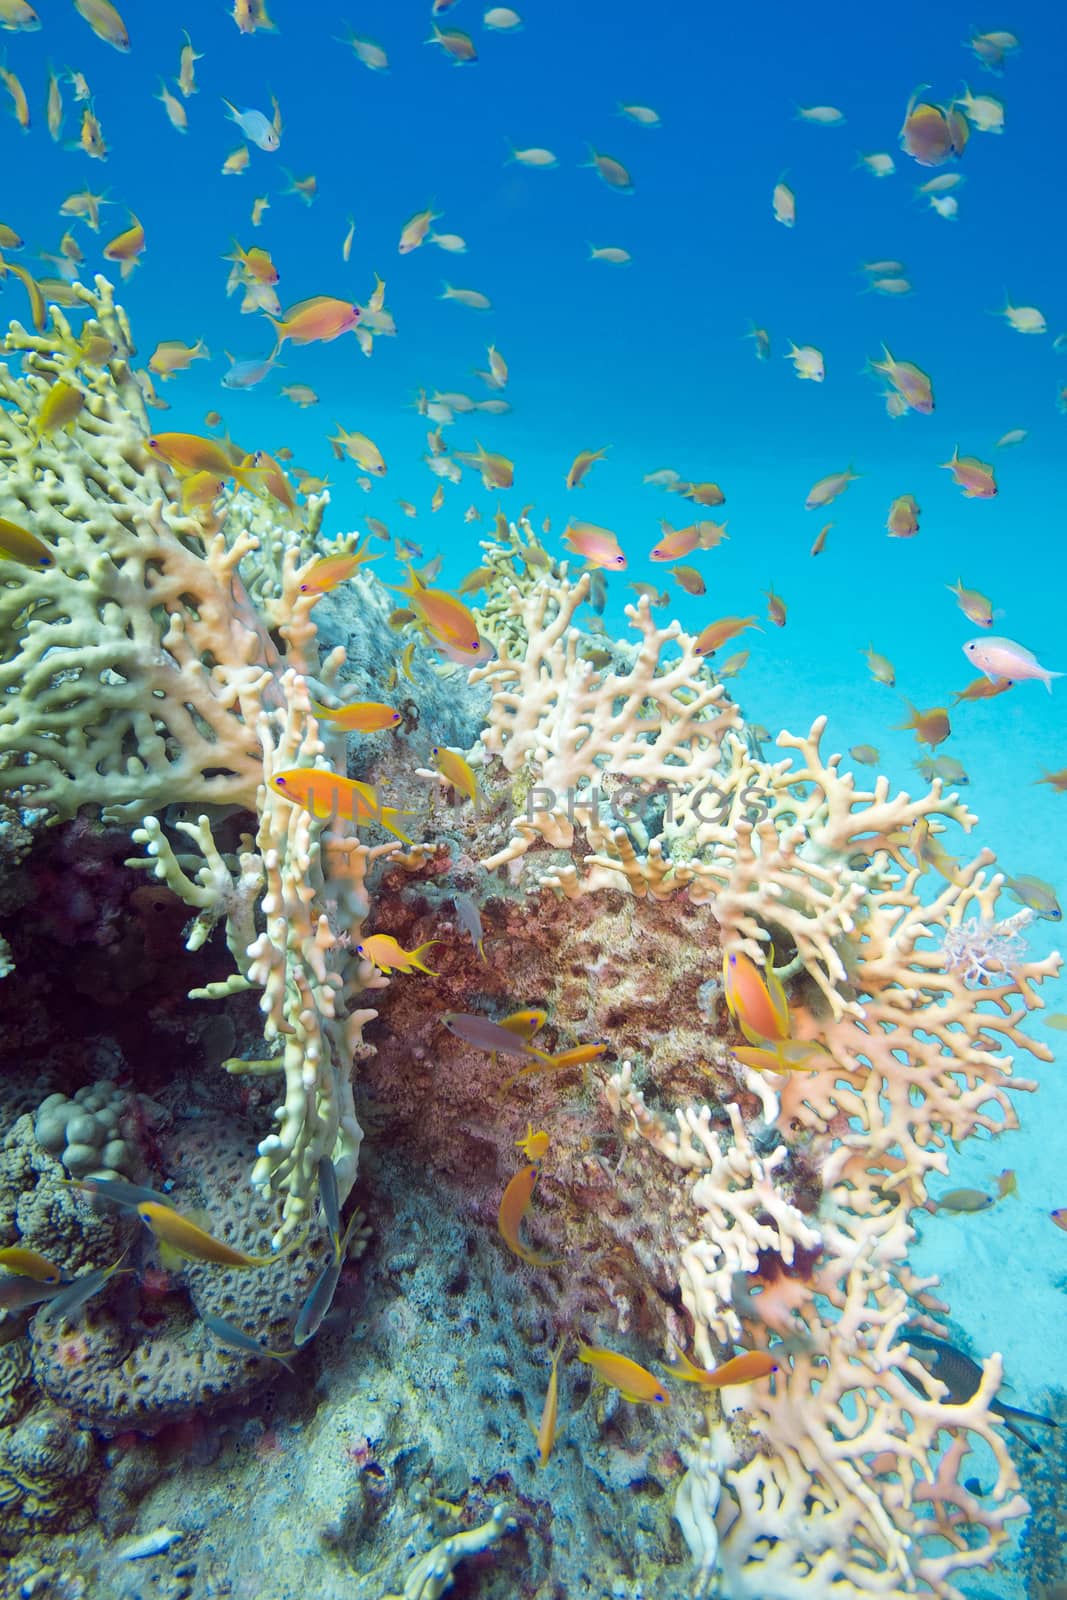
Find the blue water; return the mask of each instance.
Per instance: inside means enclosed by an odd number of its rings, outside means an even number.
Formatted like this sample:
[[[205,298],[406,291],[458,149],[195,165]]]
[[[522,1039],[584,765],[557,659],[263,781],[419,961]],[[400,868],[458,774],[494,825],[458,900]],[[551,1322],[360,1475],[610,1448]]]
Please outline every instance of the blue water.
[[[121,290],[145,361],[159,339],[206,340],[214,357],[159,387],[173,409],[153,419],[196,432],[214,407],[248,449],[290,446],[299,465],[334,480],[326,531],[348,530],[369,512],[446,560],[451,582],[473,567],[496,505],[552,518],[551,551],[569,514],[612,526],[631,559],[625,578],[612,578],[607,622],[620,629],[631,578],[672,588],[674,614],[694,630],[723,613],[763,613],[770,584],[789,604],[788,626],[745,635],[752,660],[733,686],[752,720],[799,733],[827,711],[832,749],[873,742],[894,781],[918,792],[913,736],[895,729],[907,707],[944,705],[975,676],[960,647],[976,633],[945,588],[959,578],[993,598],[1001,631],[1067,672],[1061,551],[1067,474],[1067,419],[1056,406],[1067,363],[1051,341],[1066,330],[1063,108],[1067,97],[1067,10],[1050,0],[1023,0],[978,20],[969,4],[710,6],[699,0],[650,7],[631,0],[516,0],[526,25],[515,35],[487,33],[474,0],[461,0],[440,22],[472,33],[480,60],[460,68],[429,44],[429,4],[368,0],[353,8],[272,0],[277,32],[242,37],[221,4],[126,6],[133,50],[125,57],[96,39],[68,3],[40,0],[41,31],[6,35],[7,61],[29,90],[35,122],[29,134],[0,117],[4,220],[35,249],[57,249],[63,197],[88,185],[111,198],[99,236],[73,225],[91,268],[132,207],[147,230],[143,262]],[[1043,769],[1067,767],[1067,685],[1022,684],[995,701],[955,708],[947,746],[971,774],[967,796],[1007,871],[1039,875],[1062,890],[1067,796],[1033,784]],[[364,359],[353,339],[283,353],[284,369],[247,394],[221,389],[227,359],[268,355],[272,330],[223,293],[233,239],[273,253],[283,306],[320,293],[363,301],[381,273],[399,332]],[[930,175],[899,150],[897,134],[916,85],[943,103],[967,84],[1006,103],[1004,134],[973,133],[962,160],[958,219],[942,221],[914,191]],[[462,417],[445,433],[450,449],[498,449],[516,461],[515,488],[499,497],[469,472],[433,516],[419,388],[490,394],[472,374],[492,341],[509,362],[511,415]],[[664,466],[724,486],[729,543],[688,559],[705,573],[708,595],[690,599],[647,559],[663,518],[691,521],[686,504],[641,480]],[[1022,1209],[963,1220],[992,1261],[1012,1253],[1023,1216],[1051,1260],[1062,1241],[1043,1213],[1067,1200],[1042,1140],[993,1156],[1019,1168]],[[111,153],[104,164],[51,142],[43,122],[47,62],[85,72]],[[866,363],[883,345],[933,376],[937,411],[890,421]],[[240,140],[220,97],[269,112],[273,90],[285,116],[280,152],[253,152],[242,176],[222,177],[221,162]],[[173,88],[184,25],[201,53],[186,135],[173,131],[154,96],[162,74]],[[335,463],[325,439],[335,422],[371,435],[388,460],[388,477],[364,495],[352,462]],[[995,464],[1001,492],[994,502],[966,501],[941,464],[956,447]],[[396,253],[402,224],[430,204],[469,251]],[[965,45],[975,21],[1021,37],[1000,78],[983,71]],[[863,261],[899,258],[915,288],[902,300],[864,293]],[[861,476],[826,514],[803,509],[811,484],[851,463]],[[891,499],[906,492],[923,508],[918,538],[890,541],[884,527]],[[1067,1115],[1061,1062],[1038,1067],[1044,1127]],[[587,165],[590,142],[631,169],[634,193],[612,192]],[[790,339],[825,352],[825,383],[799,382],[784,357]],[[343,42],[347,22],[388,50],[389,73],[367,71]],[[1049,333],[1022,337],[998,315],[1007,298],[1043,310]],[[1059,1304],[1043,1264],[1020,1288],[1040,1321]],[[507,162],[508,142],[552,148],[559,167],[534,172]],[[563,477],[576,452],[610,445],[608,457],[569,495]],[[871,641],[896,664],[896,690],[871,682],[859,651]],[[774,222],[771,189],[784,171],[798,199],[795,229]],[[439,300],[444,280],[491,297],[488,313]],[[838,105],[847,122],[827,129],[796,119],[796,105]],[[891,152],[898,171],[883,181],[856,167],[858,152]],[[281,383],[310,383],[322,403],[301,413],[277,393]],[[318,180],[315,203],[284,195],[283,167]],[[663,126],[647,130],[617,114],[619,100],[655,107]],[[989,1291],[963,1277],[951,1290],[957,1315]],[[753,321],[770,330],[772,359],[758,363],[746,334]],[[588,243],[630,251],[627,267],[588,261]],[[1045,954],[1060,930],[1042,921],[1028,933],[1032,953]],[[25,316],[21,288],[10,283],[2,314]],[[960,1183],[990,1168],[981,1150],[959,1169]],[[1044,990],[1050,1011],[1067,1010],[1063,981]],[[253,198],[271,196],[262,227],[249,225]],[[808,556],[815,533],[833,520],[825,554]],[[993,447],[1012,428],[1029,430],[1017,449]],[[340,251],[352,215],[356,225],[350,262]],[[399,497],[419,507],[415,522],[400,514]],[[66,138],[77,137],[69,89]],[[464,524],[471,503],[486,520]]]

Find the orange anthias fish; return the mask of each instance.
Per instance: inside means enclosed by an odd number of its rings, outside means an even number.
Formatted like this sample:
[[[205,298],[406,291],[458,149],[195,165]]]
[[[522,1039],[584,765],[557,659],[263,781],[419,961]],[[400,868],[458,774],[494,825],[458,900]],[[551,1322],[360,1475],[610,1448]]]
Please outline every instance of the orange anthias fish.
[[[624,570],[628,565],[626,557],[619,545],[615,534],[609,529],[585,522],[573,521],[566,526],[561,538],[571,551],[586,558],[587,566],[595,568],[609,568],[613,570]]]
[[[905,723],[893,726],[900,730],[914,730],[918,742],[927,744],[932,750],[950,736],[951,728],[947,710],[938,706],[922,713],[907,701],[911,714]]]
[[[137,259],[145,248],[145,237],[144,228],[135,215],[131,212],[131,226],[113,238],[104,248],[102,253],[107,260],[120,262],[120,274],[124,280],[131,274],[137,264]]]
[[[790,1037],[790,1019],[788,1001],[781,983],[774,972],[770,957],[762,970],[742,950],[730,950],[723,954],[723,992],[727,1008],[750,1044],[760,1046],[767,1041],[786,1040]]]
[[[694,650],[697,655],[711,655],[724,644],[747,628],[754,628],[758,631],[763,631],[759,626],[754,615],[745,617],[729,616],[707,625],[696,638],[694,642]]]
[[[158,459],[164,462],[180,476],[206,472],[223,479],[233,478],[247,488],[254,491],[257,487],[254,468],[235,463],[220,442],[185,433],[160,433],[152,436],[146,441],[147,449]]]
[[[434,766],[449,785],[466,796],[472,803],[476,803],[479,795],[477,778],[472,768],[461,754],[444,746],[435,746],[431,753]]]
[[[992,499],[998,492],[993,466],[974,457],[960,456],[957,445],[949,461],[940,465],[944,468],[951,471],[955,482],[960,485],[966,498]]]
[[[596,451],[582,451],[576,456],[569,469],[566,476],[566,488],[572,489],[581,485],[582,481],[589,471],[594,463],[605,458],[609,446]]]
[[[275,356],[286,341],[299,345],[315,342],[331,342],[357,326],[363,312],[358,305],[326,296],[318,296],[295,304],[286,310],[280,319],[269,317],[276,334]]]
[[[380,554],[370,554],[369,541],[350,552],[319,558],[300,587],[302,593],[326,594],[355,575],[360,566],[366,562],[380,558]]]
[[[780,1371],[780,1365],[771,1353],[760,1351],[745,1352],[712,1369],[700,1368],[690,1361],[683,1351],[679,1351],[678,1360],[673,1364],[667,1365],[666,1370],[684,1381],[696,1383],[706,1388],[716,1388],[748,1383]]]
[[[1054,1223],[1060,1228],[1067,1232],[1067,1207],[1053,1209],[1049,1214]]]
[[[540,1421],[536,1428],[526,1419],[538,1448],[540,1464],[543,1468],[548,1461],[558,1433],[557,1421],[558,1409],[558,1363],[567,1335],[562,1334],[556,1346],[552,1357],[550,1377]]]
[[[660,524],[664,536],[650,553],[650,559],[655,562],[666,562],[680,559],[698,547],[704,549],[716,547],[722,540],[727,539],[726,524],[720,525],[710,521],[701,521],[679,529],[674,528],[664,519]]]
[[[538,1254],[522,1243],[520,1235],[520,1227],[529,1205],[540,1171],[539,1163],[531,1163],[513,1176],[506,1187],[498,1211],[498,1229],[507,1247],[528,1265],[538,1267],[559,1265],[558,1259]]]
[[[327,707],[312,699],[311,709],[319,720],[327,721],[345,732],[373,733],[396,727],[401,720],[400,712],[381,702],[355,702],[335,708]]]
[[[388,934],[372,934],[357,945],[357,953],[384,971],[397,971],[409,974],[416,969],[430,976],[439,976],[437,972],[426,967],[420,957],[440,940],[430,940],[410,951],[405,950],[393,936]]]
[[[392,807],[382,805],[374,787],[324,769],[292,768],[270,777],[269,786],[279,795],[308,811],[318,820],[326,820],[335,815],[348,817],[356,823],[373,820],[404,843],[410,845],[413,841],[395,825],[394,818],[409,814]]]
[[[591,1346],[580,1340],[578,1346],[579,1360],[591,1367],[598,1378],[606,1384],[617,1389],[624,1399],[636,1403],[649,1402],[666,1405],[670,1399],[662,1386],[653,1374],[629,1358],[603,1348]]]

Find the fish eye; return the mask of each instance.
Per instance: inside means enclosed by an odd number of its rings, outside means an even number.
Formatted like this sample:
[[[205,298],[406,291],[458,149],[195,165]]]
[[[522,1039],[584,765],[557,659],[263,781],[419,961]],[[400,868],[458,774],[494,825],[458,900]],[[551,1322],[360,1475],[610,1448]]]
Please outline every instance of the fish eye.
[[[274,779],[277,786],[282,787],[286,787],[286,780],[283,776],[279,776]]]
[[[480,640],[476,640],[472,642],[470,647],[472,651],[478,651],[481,647]]]

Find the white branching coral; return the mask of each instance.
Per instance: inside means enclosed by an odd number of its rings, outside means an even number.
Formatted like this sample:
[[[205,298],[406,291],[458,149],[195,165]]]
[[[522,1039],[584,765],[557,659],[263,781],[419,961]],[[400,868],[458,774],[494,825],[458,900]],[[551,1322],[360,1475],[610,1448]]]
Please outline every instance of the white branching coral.
[[[488,682],[494,690],[483,744],[519,782],[515,792],[526,801],[525,814],[516,818],[508,846],[483,863],[488,869],[520,861],[538,840],[555,850],[571,850],[578,830],[594,849],[608,846],[615,824],[613,806],[624,803],[611,793],[624,785],[631,801],[656,784],[691,791],[717,767],[725,731],[739,724],[739,714],[722,687],[701,676],[702,660],[676,622],[663,629],[654,624],[646,598],[626,611],[640,641],[629,671],[599,670],[579,653],[581,637],[572,620],[590,590],[587,574],[575,582],[544,579],[523,595],[515,588],[508,594],[512,611],[521,620],[525,652],[514,660],[507,654],[470,674],[472,683]],[[578,882],[575,866],[554,863],[539,879],[574,892],[591,885]],[[667,659],[668,647],[677,647],[677,656]]]

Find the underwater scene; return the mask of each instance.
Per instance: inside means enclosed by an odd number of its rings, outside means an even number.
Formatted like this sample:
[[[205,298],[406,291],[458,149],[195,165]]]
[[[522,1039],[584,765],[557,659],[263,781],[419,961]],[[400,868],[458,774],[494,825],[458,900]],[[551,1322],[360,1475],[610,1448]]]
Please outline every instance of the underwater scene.
[[[1058,948],[1067,838],[1067,585],[1061,551],[1067,476],[1066,8],[1052,0],[749,6],[598,0],[0,0],[0,1600],[967,1600],[1067,1600],[1067,990]]]

